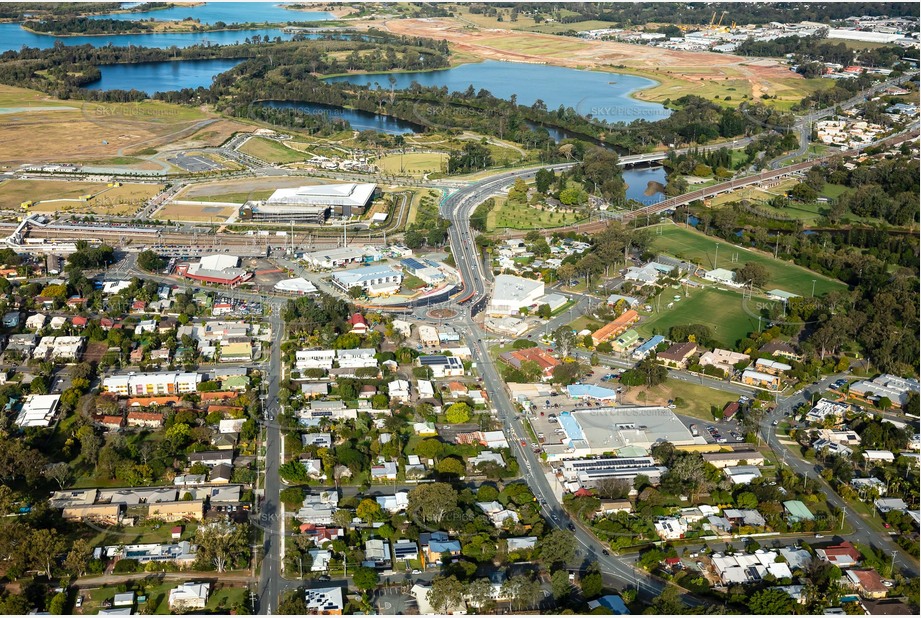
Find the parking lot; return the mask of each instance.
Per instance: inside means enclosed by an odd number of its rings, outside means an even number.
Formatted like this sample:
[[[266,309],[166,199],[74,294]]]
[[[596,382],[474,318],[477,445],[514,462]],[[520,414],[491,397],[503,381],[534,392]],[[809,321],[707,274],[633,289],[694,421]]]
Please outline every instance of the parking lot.
[[[203,156],[181,154],[167,159],[170,163],[187,171],[192,172],[212,171],[222,169],[222,165]]]

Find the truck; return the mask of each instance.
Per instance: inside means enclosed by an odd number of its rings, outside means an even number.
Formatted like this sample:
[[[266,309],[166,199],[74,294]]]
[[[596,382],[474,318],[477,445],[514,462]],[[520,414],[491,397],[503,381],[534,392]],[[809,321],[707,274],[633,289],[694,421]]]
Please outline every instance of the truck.
[[[696,437],[700,435],[699,434],[698,428],[696,424],[691,424],[689,428],[691,432],[692,436]]]

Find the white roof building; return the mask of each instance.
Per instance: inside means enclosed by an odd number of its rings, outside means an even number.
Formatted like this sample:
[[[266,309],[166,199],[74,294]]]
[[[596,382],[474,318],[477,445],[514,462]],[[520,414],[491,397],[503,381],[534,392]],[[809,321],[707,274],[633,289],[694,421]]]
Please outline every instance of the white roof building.
[[[735,281],[735,273],[730,270],[722,268],[717,268],[712,270],[705,272],[703,276],[704,279],[717,283],[737,287],[741,287],[741,284],[737,284]]]
[[[332,282],[346,292],[355,287],[359,287],[370,295],[376,295],[391,294],[399,290],[403,277],[401,273],[386,265],[374,265],[355,269],[333,272]]]
[[[419,379],[417,382],[417,388],[418,394],[421,399],[433,398],[435,394],[433,385],[431,381]]]
[[[186,582],[171,590],[169,596],[169,606],[171,610],[177,610],[182,611],[190,609],[203,609],[206,605],[208,596],[210,592],[210,583],[200,583]]]
[[[851,385],[849,389],[849,393],[865,397],[888,397],[892,402],[901,406],[905,404],[911,392],[919,392],[919,381],[912,379],[907,379],[884,373],[871,381],[864,380]]]
[[[318,291],[315,285],[309,281],[301,277],[284,280],[282,280],[275,284],[274,289],[278,291],[302,295],[315,293]]]
[[[847,404],[840,404],[824,398],[819,400],[811,410],[807,413],[805,418],[807,422],[820,423],[828,416],[832,416],[838,419],[843,418],[848,409]]]
[[[305,597],[308,613],[320,615],[335,614],[341,614],[344,607],[343,595],[341,587],[330,587],[328,588],[311,588],[306,590]]]
[[[376,185],[372,183],[341,183],[278,189],[265,201],[265,205],[271,206],[284,205],[322,206],[341,206],[362,207],[366,205],[373,195]]]
[[[14,423],[20,427],[48,427],[55,415],[60,398],[60,395],[55,394],[47,395],[40,395],[32,394],[27,397]]]
[[[544,296],[544,282],[510,275],[498,275],[495,279],[493,294],[487,310],[487,314],[505,316],[517,314],[520,308],[533,306],[540,297]]]
[[[410,397],[410,383],[405,380],[394,380],[388,384],[388,392],[391,400],[408,401]]]

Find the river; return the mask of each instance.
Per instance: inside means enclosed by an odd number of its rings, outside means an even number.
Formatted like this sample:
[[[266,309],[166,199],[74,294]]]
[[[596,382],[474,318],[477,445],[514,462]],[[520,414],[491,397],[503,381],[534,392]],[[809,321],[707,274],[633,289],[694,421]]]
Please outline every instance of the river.
[[[275,23],[321,21],[335,19],[331,13],[319,11],[300,11],[283,8],[285,3],[239,2],[208,2],[197,6],[176,6],[165,9],[99,15],[94,17],[122,20],[140,20],[151,19],[176,21],[191,17],[198,20],[203,24],[211,25],[219,21],[229,24],[236,23]]]
[[[356,110],[320,104],[280,101],[268,101],[263,104],[269,107],[284,109],[295,109],[308,114],[327,115],[331,117],[348,121],[353,130],[371,130],[391,134],[404,134],[413,133],[422,129],[410,123],[390,116],[376,114],[360,110]]]

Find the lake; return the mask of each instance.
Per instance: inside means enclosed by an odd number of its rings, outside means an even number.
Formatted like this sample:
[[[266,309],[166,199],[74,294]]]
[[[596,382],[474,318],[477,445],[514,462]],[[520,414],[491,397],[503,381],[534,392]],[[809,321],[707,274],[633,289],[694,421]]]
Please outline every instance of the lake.
[[[186,88],[209,87],[215,75],[231,69],[243,60],[237,59],[216,59],[212,60],[192,60],[165,62],[139,63],[130,65],[120,64],[100,66],[101,79],[85,87],[91,90],[138,89],[151,95],[157,92],[165,92]]]
[[[651,205],[661,201],[666,197],[659,189],[667,183],[666,172],[662,166],[654,166],[650,167],[635,167],[623,169],[623,178],[627,185],[626,195],[627,199],[632,199],[645,205]]]
[[[326,115],[348,121],[352,128],[359,131],[366,130],[374,130],[382,133],[395,134],[409,134],[421,129],[408,122],[388,116],[376,114],[369,112],[319,104],[283,101],[267,101],[263,103],[269,107],[280,109],[295,109],[309,114]]]
[[[227,24],[238,23],[276,23],[318,21],[325,21],[335,18],[331,13],[318,11],[297,11],[284,8],[283,3],[239,2],[208,2],[198,6],[176,6],[164,9],[100,15],[94,17],[122,20],[142,20],[146,19],[169,20],[180,20],[190,17],[198,20],[203,24],[213,24],[221,20]]]
[[[389,90],[391,75],[395,80],[394,89],[408,89],[414,81],[423,86],[447,87],[449,91],[464,92],[471,84],[475,90],[485,89],[496,97],[508,99],[515,95],[519,104],[530,105],[541,99],[549,110],[554,110],[560,106],[571,107],[580,114],[611,123],[644,119],[650,121],[660,120],[670,115],[670,111],[658,104],[639,101],[629,97],[633,92],[656,85],[653,80],[631,75],[580,70],[547,65],[490,61],[466,64],[444,70],[382,74],[362,74],[339,76],[327,79],[332,82],[344,82]]]

